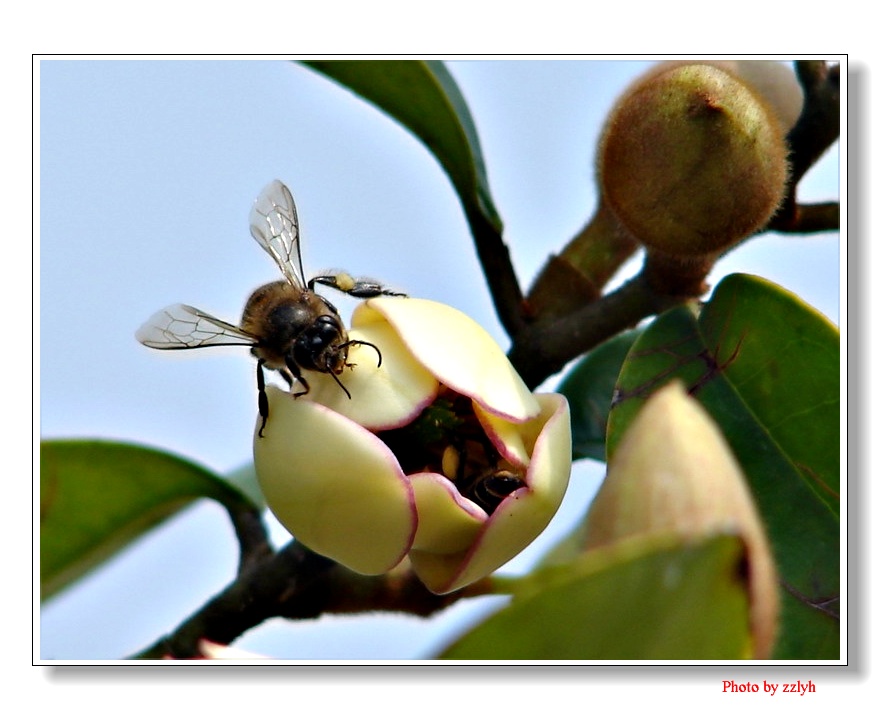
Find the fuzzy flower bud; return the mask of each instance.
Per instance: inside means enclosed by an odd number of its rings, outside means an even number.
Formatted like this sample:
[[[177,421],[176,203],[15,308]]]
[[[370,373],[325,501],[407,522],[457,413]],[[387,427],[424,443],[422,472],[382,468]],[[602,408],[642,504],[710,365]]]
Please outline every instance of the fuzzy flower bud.
[[[643,76],[621,98],[610,115],[600,147],[598,165],[603,201],[632,236],[651,250],[678,257],[697,258],[715,255],[759,230],[769,221],[784,197],[788,168],[784,125],[780,113],[767,97],[726,67],[698,62],[661,65]]]

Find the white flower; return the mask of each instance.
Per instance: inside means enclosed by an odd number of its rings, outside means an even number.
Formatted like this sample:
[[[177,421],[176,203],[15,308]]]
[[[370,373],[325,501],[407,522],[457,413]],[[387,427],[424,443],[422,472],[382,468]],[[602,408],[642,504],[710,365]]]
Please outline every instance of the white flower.
[[[554,515],[567,487],[571,463],[571,435],[567,401],[559,394],[531,394],[490,335],[466,315],[448,306],[422,299],[384,297],[367,301],[354,310],[350,339],[371,343],[351,346],[346,369],[341,376],[351,400],[328,374],[309,373],[310,393],[297,399],[275,387],[267,388],[270,412],[262,438],[254,434],[256,472],[270,508],[282,524],[304,545],[362,574],[380,574],[409,557],[414,571],[432,592],[448,593],[492,573],[533,541]]]

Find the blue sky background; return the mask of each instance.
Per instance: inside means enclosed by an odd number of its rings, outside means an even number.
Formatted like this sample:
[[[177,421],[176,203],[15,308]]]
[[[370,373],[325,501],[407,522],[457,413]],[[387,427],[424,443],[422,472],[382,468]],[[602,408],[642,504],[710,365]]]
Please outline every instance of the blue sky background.
[[[299,65],[279,60],[43,60],[39,65],[39,404],[41,437],[98,437],[134,441],[172,450],[224,474],[248,462],[256,407],[253,362],[245,352],[157,353],[137,344],[133,332],[152,312],[172,302],[187,302],[236,323],[249,291],[279,274],[271,260],[250,238],[246,222],[254,196],[271,178],[280,177],[294,192],[301,222],[307,275],[333,267],[381,279],[410,293],[453,304],[481,322],[506,349],[507,343],[494,315],[459,204],[445,175],[425,147],[389,118],[330,81]],[[650,64],[644,61],[452,61],[449,66],[474,114],[494,196],[522,285],[528,285],[548,254],[559,249],[586,221],[597,203],[591,162],[603,118],[628,82]],[[40,617],[40,656],[46,659],[115,659],[137,651],[174,627],[233,578],[238,550],[224,511],[205,501],[185,512],[46,605]],[[235,646],[276,657],[316,659],[391,659],[427,657],[455,632],[492,607],[492,601],[463,602],[430,621],[396,616],[333,618],[297,623],[273,621],[243,636]],[[781,283],[838,322],[840,245],[837,232],[802,237],[765,235],[730,254],[714,271],[713,281],[730,272],[752,272]],[[601,478],[600,464],[578,462],[563,509],[543,537],[504,569],[521,572],[576,522]],[[801,200],[818,201],[838,198],[837,145],[801,183]],[[273,523],[273,536],[280,545],[289,537]],[[342,298],[337,304],[347,318],[352,305]]]

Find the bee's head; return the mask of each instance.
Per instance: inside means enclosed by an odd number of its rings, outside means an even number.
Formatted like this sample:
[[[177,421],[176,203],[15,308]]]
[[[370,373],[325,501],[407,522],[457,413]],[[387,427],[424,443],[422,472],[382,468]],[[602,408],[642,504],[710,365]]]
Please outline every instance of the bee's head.
[[[299,366],[303,368],[325,372],[341,373],[345,365],[348,349],[346,332],[338,318],[330,315],[321,315],[314,320],[310,326],[301,332],[294,345],[294,358]]]

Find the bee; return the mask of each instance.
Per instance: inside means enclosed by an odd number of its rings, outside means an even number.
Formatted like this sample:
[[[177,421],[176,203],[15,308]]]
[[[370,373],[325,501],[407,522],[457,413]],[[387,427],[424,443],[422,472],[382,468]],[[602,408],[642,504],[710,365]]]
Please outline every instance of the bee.
[[[454,443],[447,445],[441,455],[440,466],[444,475],[452,480],[463,496],[473,501],[489,514],[492,514],[506,497],[526,485],[521,475],[512,469],[506,469],[500,457],[488,444],[457,438]]]
[[[349,348],[355,345],[365,345],[375,349],[378,366],[382,362],[381,350],[371,342],[351,340],[335,306],[314,289],[318,284],[334,288],[353,297],[368,298],[382,295],[403,296],[372,280],[354,278],[346,273],[319,275],[305,283],[302,265],[298,217],[292,193],[281,181],[274,180],[264,188],[255,201],[249,217],[251,235],[276,263],[284,279],[266,284],[256,289],[247,300],[239,326],[228,323],[189,305],[175,304],[158,311],[137,332],[135,338],[147,347],[164,350],[174,350],[237,345],[250,346],[251,354],[257,358],[258,407],[262,422],[259,432],[261,438],[269,415],[268,399],[265,389],[264,368],[277,371],[287,382],[294,397],[305,395],[310,389],[302,369],[329,374],[350,399],[351,395],[339,378],[345,367],[353,367],[347,361]]]

